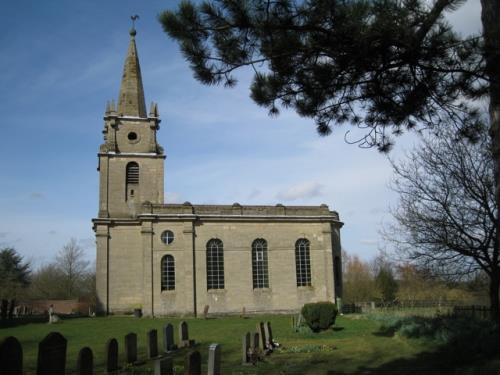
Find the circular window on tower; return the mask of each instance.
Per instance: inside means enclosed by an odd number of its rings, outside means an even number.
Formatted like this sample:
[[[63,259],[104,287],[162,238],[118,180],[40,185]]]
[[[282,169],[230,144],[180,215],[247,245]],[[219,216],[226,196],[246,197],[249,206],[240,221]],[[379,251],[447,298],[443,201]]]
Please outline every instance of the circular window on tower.
[[[162,242],[168,245],[169,244],[173,242],[174,238],[174,233],[168,229],[161,234],[161,238]]]
[[[137,143],[139,140],[139,136],[135,131],[134,133],[133,131],[128,133],[127,137],[130,143]]]

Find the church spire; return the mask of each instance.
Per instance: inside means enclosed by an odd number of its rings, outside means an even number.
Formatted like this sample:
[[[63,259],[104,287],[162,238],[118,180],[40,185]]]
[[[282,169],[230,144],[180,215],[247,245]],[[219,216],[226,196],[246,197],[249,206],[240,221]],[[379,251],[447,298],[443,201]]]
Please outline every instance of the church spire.
[[[130,41],[127,54],[125,61],[122,79],[119,96],[118,109],[118,113],[124,116],[129,116],[145,118],[147,117],[146,112],[145,100],[141,72],[135,40],[136,31],[134,27],[130,31]]]

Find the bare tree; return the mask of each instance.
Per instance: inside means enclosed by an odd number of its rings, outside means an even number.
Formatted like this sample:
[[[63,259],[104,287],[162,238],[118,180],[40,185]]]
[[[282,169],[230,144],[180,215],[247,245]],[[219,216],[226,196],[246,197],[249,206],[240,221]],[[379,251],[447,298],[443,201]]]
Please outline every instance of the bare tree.
[[[424,139],[423,145],[408,154],[408,160],[399,164],[393,163],[395,177],[391,188],[399,194],[399,206],[392,212],[397,223],[386,233],[388,238],[396,242],[398,250],[412,262],[417,265],[431,270],[437,274],[455,279],[471,276],[482,270],[489,276],[489,294],[491,307],[495,317],[499,316],[500,259],[496,236],[497,210],[495,199],[495,182],[491,141],[485,129],[475,144],[456,137],[449,131],[441,131],[436,137]]]
[[[78,284],[83,282],[88,273],[89,262],[84,259],[84,252],[75,239],[71,238],[69,242],[60,250],[55,259],[55,264],[62,275],[62,280],[66,294],[66,298],[70,298],[75,297],[78,288]]]

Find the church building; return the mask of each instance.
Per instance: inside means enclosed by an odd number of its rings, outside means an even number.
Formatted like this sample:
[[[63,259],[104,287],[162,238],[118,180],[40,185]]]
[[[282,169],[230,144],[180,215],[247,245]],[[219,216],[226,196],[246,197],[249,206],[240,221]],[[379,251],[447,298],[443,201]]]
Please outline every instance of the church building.
[[[132,28],[117,105],[108,102],[104,117],[103,141],[98,154],[99,190],[99,216],[92,221],[96,237],[96,268],[98,308],[103,313],[125,313],[140,308],[147,316],[178,315],[198,315],[207,305],[210,313],[223,314],[239,313],[244,309],[249,313],[259,312],[274,313],[298,311],[305,303],[321,301],[335,301],[342,293],[340,229],[343,225],[337,213],[324,204],[317,206],[253,205],[249,206],[236,203],[228,205],[164,204],[164,163],[166,156],[157,139],[160,121],[157,103],[152,103],[147,113],[135,37],[137,32]]]

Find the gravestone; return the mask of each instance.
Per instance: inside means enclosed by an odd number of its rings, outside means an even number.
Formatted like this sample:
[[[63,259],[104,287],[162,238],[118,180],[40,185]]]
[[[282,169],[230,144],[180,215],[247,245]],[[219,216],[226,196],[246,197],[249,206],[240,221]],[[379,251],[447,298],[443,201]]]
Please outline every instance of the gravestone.
[[[243,336],[242,341],[242,364],[247,364],[250,362],[249,360],[250,348],[251,350],[250,343],[250,338],[251,334],[248,332]]]
[[[78,355],[76,373],[78,375],[93,375],[93,356],[92,351],[89,347],[85,347],[80,350],[80,351]]]
[[[209,305],[205,305],[204,308],[203,313],[204,319],[207,319],[208,317]]]
[[[23,354],[22,347],[18,340],[14,337],[11,336],[4,339],[0,344],[0,369],[1,374],[10,375],[22,375],[23,371]]]
[[[259,350],[260,340],[260,336],[258,332],[255,332],[252,336],[251,344],[251,348],[253,351],[257,351]]]
[[[272,347],[274,344],[272,330],[271,323],[268,321],[266,324],[267,329],[267,333],[269,337],[269,341]]]
[[[133,364],[138,361],[137,360],[137,335],[134,333],[130,333],[125,336],[125,355],[126,363],[129,364]]]
[[[199,352],[197,351],[191,351],[186,355],[185,360],[184,371],[184,375],[201,375],[201,356]]]
[[[260,338],[259,347],[263,350],[267,349],[266,348],[266,340],[264,328],[264,323],[262,322],[258,323],[257,323],[256,327],[257,331],[259,334]]]
[[[147,332],[147,350],[148,358],[151,359],[157,357],[158,357],[158,349],[157,330],[153,329]]]
[[[264,343],[265,341],[265,348],[269,349],[267,350],[272,350],[273,346],[272,339],[272,335],[270,329],[270,324],[271,323],[267,322],[263,325],[265,337]]]
[[[174,374],[173,369],[173,363],[171,358],[163,358],[155,361],[154,368],[154,375],[172,375]]]
[[[174,328],[172,324],[169,323],[163,327],[163,342],[164,350],[165,352],[169,352],[177,349],[177,348],[174,341]]]
[[[51,332],[39,343],[38,348],[37,371],[37,375],[65,375],[66,355],[67,341],[59,332]]]
[[[244,305],[242,308],[242,310],[240,316],[241,318],[245,318],[246,316],[246,309]]]
[[[221,375],[221,346],[218,344],[213,344],[209,345],[208,366],[208,370],[207,374],[210,375]]]
[[[114,338],[111,339],[106,342],[106,371],[108,374],[112,374],[118,371],[119,370],[118,363],[118,341]]]
[[[188,326],[187,322],[183,321],[182,321],[179,326],[179,346],[182,347],[190,347],[194,346],[194,340],[189,340]]]

